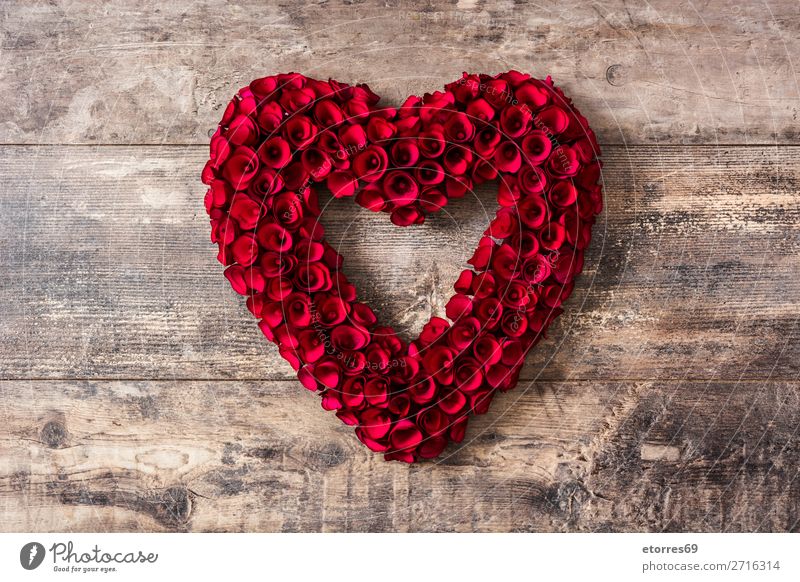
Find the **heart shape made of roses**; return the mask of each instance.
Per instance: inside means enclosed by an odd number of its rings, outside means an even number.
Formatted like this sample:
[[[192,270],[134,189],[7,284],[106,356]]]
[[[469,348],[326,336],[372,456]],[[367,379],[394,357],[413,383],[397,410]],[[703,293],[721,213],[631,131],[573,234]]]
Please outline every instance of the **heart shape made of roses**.
[[[435,93],[409,97],[399,108],[378,106],[379,97],[366,86],[312,79],[293,72],[262,78],[241,89],[228,105],[210,144],[210,157],[201,176],[208,189],[205,201],[224,274],[236,292],[244,295],[265,336],[275,343],[307,389],[320,392],[324,409],[334,411],[370,450],[384,453],[386,459],[410,462],[438,457],[450,441],[462,442],[468,416],[486,412],[495,393],[515,387],[525,356],[559,314],[583,265],[583,253],[590,241],[592,224],[602,208],[599,147],[587,121],[549,77],[542,81],[514,70],[494,76],[468,74]],[[325,241],[314,183],[324,181],[336,198],[352,197],[366,209],[387,212],[398,227],[417,224],[478,184],[498,180],[498,211],[454,286],[455,293],[446,306],[446,319],[433,316],[416,339],[408,344],[389,327],[381,326],[371,308],[356,300],[356,291],[342,271],[343,258]]]

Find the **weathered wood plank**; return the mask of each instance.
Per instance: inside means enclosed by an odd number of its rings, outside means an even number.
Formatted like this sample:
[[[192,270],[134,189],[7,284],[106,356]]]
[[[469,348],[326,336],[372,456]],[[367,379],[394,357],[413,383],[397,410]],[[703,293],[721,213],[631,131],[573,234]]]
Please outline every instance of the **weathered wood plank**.
[[[293,378],[292,371],[260,333],[241,299],[228,287],[211,247],[197,174],[205,151],[195,147],[8,147],[0,149],[0,180],[4,183],[0,296],[4,309],[0,337],[0,378],[207,378]],[[549,337],[530,355],[523,377],[544,379],[797,378],[798,369],[798,311],[800,255],[800,148],[608,147],[605,153],[606,207],[576,292]],[[412,338],[432,313],[441,315],[456,278],[495,209],[491,185],[420,226],[403,229],[346,201],[329,204],[323,216],[330,240],[346,257],[345,268],[382,319]]]
[[[791,57],[800,53],[800,23],[795,0],[743,3],[736,0],[679,3],[669,0],[635,3],[616,0],[600,3],[565,0],[557,2],[496,2],[441,3],[370,0],[359,2],[245,2],[232,6],[222,0],[158,3],[147,0],[108,3],[99,1],[33,3],[15,0],[0,4],[3,64],[0,68],[0,143],[203,143],[220,116],[220,110],[239,86],[265,74],[294,70],[354,82],[366,82],[395,105],[407,95],[436,89],[465,70],[497,73],[511,67],[553,77],[571,93],[606,143],[796,143],[800,130],[797,114],[800,91]]]
[[[411,466],[385,462],[359,444],[349,429],[319,407],[318,398],[292,382],[111,382],[7,381],[0,383],[0,504],[4,530],[69,531],[425,531],[432,530],[479,531],[781,531],[798,529],[800,488],[797,472],[800,385],[796,383],[596,382],[537,383],[499,396],[489,414],[472,420],[465,444],[448,452],[439,462]]]
[[[583,517],[597,530],[714,531],[800,531],[800,438],[800,388],[799,384],[766,380],[754,383],[699,384],[655,385],[626,400],[600,441],[606,443],[594,458],[587,486],[598,499],[612,499],[607,516],[603,515],[601,502],[595,503]],[[612,503],[623,490],[633,502],[629,504]]]

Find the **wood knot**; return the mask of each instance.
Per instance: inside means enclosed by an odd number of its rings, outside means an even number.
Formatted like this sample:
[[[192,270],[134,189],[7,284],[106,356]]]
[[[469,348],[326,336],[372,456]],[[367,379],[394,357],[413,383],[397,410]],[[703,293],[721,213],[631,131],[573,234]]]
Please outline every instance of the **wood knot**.
[[[184,487],[170,487],[164,491],[155,501],[152,505],[152,514],[161,523],[168,526],[180,526],[187,523],[192,509],[192,500],[189,491]]]
[[[309,450],[307,454],[308,461],[311,466],[320,469],[326,469],[338,466],[345,462],[347,455],[346,451],[340,446],[334,443],[328,443],[320,447],[314,447]]]
[[[613,86],[621,86],[625,84],[627,80],[627,74],[625,68],[620,64],[613,64],[606,69],[606,79],[609,84]]]
[[[69,436],[65,426],[61,421],[55,420],[51,420],[45,424],[41,431],[40,435],[41,441],[45,443],[49,448],[63,448],[66,444]]]

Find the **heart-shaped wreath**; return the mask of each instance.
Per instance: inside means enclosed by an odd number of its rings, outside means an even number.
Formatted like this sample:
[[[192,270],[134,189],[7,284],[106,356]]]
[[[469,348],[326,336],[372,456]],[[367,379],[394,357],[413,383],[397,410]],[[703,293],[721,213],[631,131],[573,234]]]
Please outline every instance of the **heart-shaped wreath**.
[[[210,187],[204,199],[225,275],[236,292],[243,295],[266,337],[275,343],[304,386],[322,395],[322,406],[356,429],[357,437],[372,450],[384,453],[386,458],[412,462],[438,456],[450,440],[461,442],[469,415],[486,412],[495,393],[515,387],[526,353],[538,342],[572,290],[602,202],[598,143],[587,121],[548,77],[544,82],[513,70],[496,76],[465,74],[442,92],[410,97],[398,108],[378,106],[379,98],[365,85],[350,86],[331,80],[324,82],[293,73],[260,78],[241,89],[228,106],[210,144],[210,159],[203,170],[202,181]],[[433,316],[415,341],[406,344],[391,328],[379,325],[372,309],[356,300],[356,290],[342,272],[342,257],[326,241],[319,221],[320,209],[312,184],[323,180],[336,198],[352,197],[368,210],[388,212],[394,225],[403,226],[422,223],[425,217],[484,182],[498,179],[498,211],[454,286],[456,292],[446,305],[447,320]]]

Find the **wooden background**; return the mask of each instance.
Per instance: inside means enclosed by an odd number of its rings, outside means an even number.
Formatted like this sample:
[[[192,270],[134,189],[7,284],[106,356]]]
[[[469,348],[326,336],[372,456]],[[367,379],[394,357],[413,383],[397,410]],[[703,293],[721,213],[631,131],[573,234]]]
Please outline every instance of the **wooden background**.
[[[800,21],[796,0],[678,2],[674,1],[440,2],[357,1],[227,3],[221,0],[99,2],[6,0],[0,4],[0,524],[1,530],[82,531],[783,531],[800,529],[800,337],[800,150],[799,91]],[[373,455],[295,379],[222,276],[210,244],[199,179],[210,131],[233,92],[254,77],[289,70],[369,84],[391,104],[457,78],[463,70],[494,73],[512,68],[555,77],[597,129],[604,149],[606,202],[579,286],[551,335],[528,360],[519,388],[498,398],[489,414],[472,422],[463,446],[450,449],[439,461],[408,467]],[[334,204],[322,220],[347,259],[344,266],[382,318],[412,336],[432,313],[441,314],[455,277],[493,212],[493,190],[488,187],[417,228],[401,229],[350,204]]]

